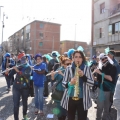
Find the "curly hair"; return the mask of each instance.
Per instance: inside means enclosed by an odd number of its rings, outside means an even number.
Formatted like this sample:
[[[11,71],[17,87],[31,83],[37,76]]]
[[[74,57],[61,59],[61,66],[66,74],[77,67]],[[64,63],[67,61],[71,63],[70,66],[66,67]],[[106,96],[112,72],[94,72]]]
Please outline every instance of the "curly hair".
[[[64,63],[68,60],[72,61],[67,57],[66,57],[63,55],[62,54],[59,58],[62,64],[66,64]]]

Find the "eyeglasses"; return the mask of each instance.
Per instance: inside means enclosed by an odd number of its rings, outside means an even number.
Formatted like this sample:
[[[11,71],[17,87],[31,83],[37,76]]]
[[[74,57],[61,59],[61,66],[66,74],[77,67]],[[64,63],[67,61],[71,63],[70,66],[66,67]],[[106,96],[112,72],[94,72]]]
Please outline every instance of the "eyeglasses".
[[[72,64],[70,63],[66,63],[67,64],[64,64],[68,66]]]
[[[102,60],[103,61],[108,58],[106,57],[100,60]]]

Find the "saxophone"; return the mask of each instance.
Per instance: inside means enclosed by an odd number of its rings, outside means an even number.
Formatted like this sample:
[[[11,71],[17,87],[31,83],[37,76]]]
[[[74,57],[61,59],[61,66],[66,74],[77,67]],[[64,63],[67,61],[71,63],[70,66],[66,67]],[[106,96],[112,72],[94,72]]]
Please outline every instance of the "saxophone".
[[[77,64],[77,66],[75,70],[76,84],[75,82],[74,89],[74,96],[71,98],[74,100],[79,100],[79,76],[78,72],[79,68],[79,64]]]

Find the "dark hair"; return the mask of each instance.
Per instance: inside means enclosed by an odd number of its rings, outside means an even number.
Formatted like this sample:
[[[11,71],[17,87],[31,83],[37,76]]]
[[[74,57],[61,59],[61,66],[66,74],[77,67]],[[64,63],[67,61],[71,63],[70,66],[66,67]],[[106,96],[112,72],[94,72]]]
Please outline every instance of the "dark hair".
[[[43,57],[39,54],[37,54],[35,55],[35,59],[36,61],[37,57],[40,57],[41,60],[42,58]]]
[[[59,57],[60,60],[62,64],[66,64],[64,63],[68,60],[72,61],[69,59],[69,58],[62,55],[62,56]]]
[[[78,53],[80,54],[83,60],[83,63],[87,62],[86,61],[86,59],[83,52],[79,50],[75,50],[77,51],[74,51],[73,56],[74,59],[75,54]]]
[[[42,58],[44,62],[47,62],[46,57],[44,55]]]

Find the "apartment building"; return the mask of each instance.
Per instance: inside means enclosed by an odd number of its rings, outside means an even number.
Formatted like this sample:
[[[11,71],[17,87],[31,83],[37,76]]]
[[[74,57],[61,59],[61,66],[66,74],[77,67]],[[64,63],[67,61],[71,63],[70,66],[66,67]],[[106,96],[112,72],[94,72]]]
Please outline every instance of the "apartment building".
[[[109,48],[116,51],[120,51],[120,0],[94,0],[93,3],[93,8],[94,6],[93,10],[94,12],[93,19],[94,17],[93,26],[93,48],[96,52],[96,54],[99,54],[100,52],[104,52],[104,49],[107,47],[111,47]]]
[[[62,25],[58,24],[49,22],[40,21],[36,20],[28,24],[22,28],[18,31],[16,32],[8,38],[9,40],[9,51],[16,54],[20,51],[18,50],[23,50],[27,53],[30,54],[34,54],[39,53],[44,54],[52,52],[53,50],[58,51],[60,50],[60,26]]]
[[[68,51],[68,50],[72,48],[75,49],[76,49],[80,46],[82,46],[84,50],[86,56],[89,57],[90,55],[90,49],[88,44],[87,43],[87,42],[76,41],[68,40],[62,40],[60,43],[60,54],[64,54],[63,53]]]

